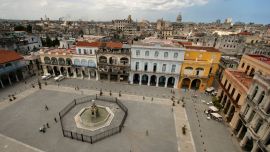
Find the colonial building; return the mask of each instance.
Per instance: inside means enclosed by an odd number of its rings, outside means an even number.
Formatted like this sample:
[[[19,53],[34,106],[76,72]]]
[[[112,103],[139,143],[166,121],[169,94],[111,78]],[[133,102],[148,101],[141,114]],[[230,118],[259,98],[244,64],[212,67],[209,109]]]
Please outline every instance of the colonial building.
[[[129,80],[131,84],[135,84],[153,86],[168,87],[177,88],[181,66],[184,59],[184,48],[181,48],[175,44],[174,44],[169,41],[152,40],[148,39],[143,41],[135,42],[131,47],[131,71]]]
[[[40,52],[40,56],[43,67],[44,74],[49,73],[53,75],[59,75],[61,74],[69,78],[71,77],[76,78],[87,79],[91,79],[98,80],[97,69],[96,53],[98,48],[100,44],[99,42],[78,42],[75,50],[67,49],[41,49]]]
[[[226,69],[222,78],[220,82],[220,87],[218,96],[220,97],[221,101],[221,103],[224,107],[223,112],[229,117],[228,121],[233,129],[236,127],[236,124],[239,119],[239,115],[238,114],[241,107],[245,102],[245,99],[251,83],[252,78],[256,72],[262,73],[264,75],[270,75],[270,58],[260,55],[244,55],[241,60],[237,70],[230,69]],[[232,114],[230,109],[234,109],[232,110]],[[234,114],[234,111],[238,111],[236,112]]]
[[[262,75],[258,73],[254,76],[252,84],[249,90],[247,95],[246,102],[241,109],[240,114],[239,113],[241,119],[238,122],[234,132],[236,136],[240,141],[240,145],[245,151],[258,152],[263,152],[270,151],[270,113],[270,80],[269,76]]]
[[[127,19],[119,20],[114,20],[112,21],[114,28],[114,29],[119,30],[125,31],[123,30],[133,22],[130,14]]]
[[[227,56],[221,56],[220,62],[219,64],[219,68],[217,74],[218,78],[221,80],[223,76],[224,70],[227,68],[237,69],[240,62],[240,59],[236,58],[237,57]]]
[[[97,67],[100,80],[104,80],[122,82],[128,82],[128,78],[130,70],[130,54],[131,54],[129,45],[126,45],[119,42],[105,42],[107,43],[102,43],[96,53],[97,63],[98,67]]]
[[[26,64],[23,60],[23,57],[14,51],[6,50],[0,50],[0,88],[3,88],[8,85],[11,85],[16,82],[24,79],[28,74]]]
[[[221,52],[215,48],[209,47],[208,47],[186,46],[186,50],[183,64],[181,69],[181,73],[180,80],[177,88],[190,89],[198,90],[202,91],[211,86],[214,80],[214,78],[218,69],[219,64],[221,56]]]

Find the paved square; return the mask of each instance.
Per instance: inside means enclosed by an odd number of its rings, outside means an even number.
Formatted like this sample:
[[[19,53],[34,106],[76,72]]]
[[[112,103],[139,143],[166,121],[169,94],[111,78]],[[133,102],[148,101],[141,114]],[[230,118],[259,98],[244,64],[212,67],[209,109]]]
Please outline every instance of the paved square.
[[[126,152],[131,150],[134,151],[145,151],[162,152],[166,151],[173,152],[177,151],[177,144],[176,133],[173,114],[171,110],[171,106],[144,102],[132,101],[131,97],[129,101],[123,101],[129,110],[129,114],[122,132],[91,145],[91,144],[78,141],[63,137],[61,130],[60,123],[54,123],[54,117],[58,117],[58,112],[74,98],[84,96],[79,94],[45,90],[38,90],[32,94],[1,110],[0,113],[0,133],[29,145],[45,151],[68,151],[72,152],[76,151],[81,152],[92,150],[91,151],[103,152],[108,151]],[[50,126],[44,134],[39,132],[39,127],[48,122]],[[48,112],[44,110],[45,103],[49,108]],[[146,136],[146,131],[147,129],[150,135]]]

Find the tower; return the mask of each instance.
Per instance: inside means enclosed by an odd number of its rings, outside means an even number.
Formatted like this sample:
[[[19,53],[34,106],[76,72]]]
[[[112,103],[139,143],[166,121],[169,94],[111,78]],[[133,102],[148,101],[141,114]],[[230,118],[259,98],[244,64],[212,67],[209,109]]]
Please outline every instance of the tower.
[[[179,13],[176,19],[176,22],[181,23],[182,21],[182,17],[181,13]]]

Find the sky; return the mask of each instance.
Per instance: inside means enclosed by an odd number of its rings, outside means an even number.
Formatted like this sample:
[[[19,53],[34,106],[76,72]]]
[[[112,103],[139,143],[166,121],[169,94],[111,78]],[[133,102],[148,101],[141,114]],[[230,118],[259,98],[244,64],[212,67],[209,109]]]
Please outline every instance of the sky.
[[[175,21],[177,15],[181,13],[184,22],[212,22],[218,19],[222,21],[230,16],[233,20],[233,23],[239,21],[248,23],[251,22],[257,23],[270,24],[270,0],[0,0],[0,19],[24,19],[28,20],[30,19],[37,20],[46,15],[48,17],[52,19],[58,19],[63,16],[65,20],[76,20],[83,19],[81,20],[109,21],[116,19],[124,19],[130,14],[133,20],[140,21],[144,19],[151,21],[155,21],[158,19],[162,18],[166,20]]]

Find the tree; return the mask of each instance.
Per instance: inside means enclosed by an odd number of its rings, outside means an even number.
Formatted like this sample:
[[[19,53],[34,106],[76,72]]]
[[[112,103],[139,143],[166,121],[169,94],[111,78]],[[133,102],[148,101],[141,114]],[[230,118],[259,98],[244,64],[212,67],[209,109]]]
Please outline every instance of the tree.
[[[14,31],[26,31],[26,28],[25,27],[21,25],[18,25],[14,27]]]
[[[28,33],[32,33],[32,27],[29,23],[26,28],[26,30]]]
[[[59,40],[56,38],[57,39],[53,40],[52,44],[55,48],[55,46],[59,46],[60,44]]]
[[[45,46],[49,47],[53,46],[53,43],[49,36],[46,37],[46,41],[45,44],[46,42]]]

